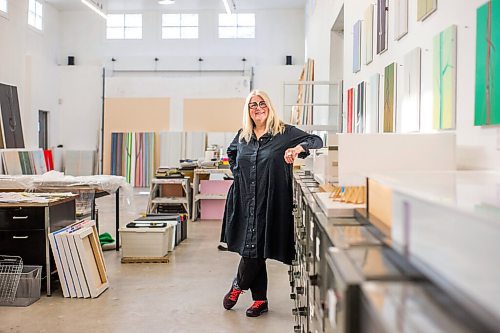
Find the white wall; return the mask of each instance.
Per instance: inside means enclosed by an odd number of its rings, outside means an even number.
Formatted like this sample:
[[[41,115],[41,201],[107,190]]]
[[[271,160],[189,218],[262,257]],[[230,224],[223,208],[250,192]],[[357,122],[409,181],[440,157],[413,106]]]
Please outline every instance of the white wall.
[[[67,11],[61,13],[61,50],[58,61],[65,65],[68,55],[75,56],[76,64],[74,70],[62,70],[61,83],[64,114],[61,119],[62,141],[67,148],[90,148],[95,145],[100,124],[100,93],[95,87],[101,79],[99,71],[84,69],[105,67],[107,75],[106,82],[106,97],[167,97],[171,98],[170,129],[177,130],[183,126],[183,98],[219,98],[246,97],[250,88],[251,68],[254,68],[254,88],[262,89],[270,93],[276,106],[281,110],[282,102],[282,81],[297,81],[304,61],[304,11],[300,9],[283,10],[272,9],[256,11],[256,39],[235,40],[217,38],[218,11],[212,10],[198,11],[200,30],[198,40],[161,40],[161,13],[150,11],[143,12],[143,40],[105,40],[105,21],[89,10]],[[163,70],[241,70],[241,73],[171,73]],[[292,55],[295,66],[284,66],[285,55]],[[77,127],[80,134],[76,140],[73,129]],[[82,114],[89,115],[84,122]],[[197,59],[201,57],[205,60],[200,63]],[[155,57],[159,58],[158,62],[153,61]],[[112,63],[111,58],[117,59]],[[242,58],[248,59],[243,63]]]
[[[44,5],[43,30],[42,32],[28,26],[27,21],[28,0],[9,0],[9,11],[7,18],[0,15],[0,82],[17,86],[18,88],[21,115],[25,144],[29,148],[38,147],[38,110],[49,111],[49,145],[57,145],[59,135],[57,119],[58,119],[58,90],[59,84],[56,60],[59,54],[59,12],[47,4]]]
[[[486,1],[482,0],[458,1],[452,0],[438,0],[438,10],[423,22],[416,22],[416,1],[409,1],[409,33],[399,41],[394,41],[394,11],[389,10],[389,37],[388,50],[380,55],[375,55],[372,63],[368,65],[363,64],[360,72],[352,74],[352,27],[356,21],[362,19],[365,8],[374,1],[370,0],[359,0],[357,1],[345,1],[344,6],[345,31],[344,36],[344,101],[346,97],[346,91],[363,80],[368,81],[370,76],[375,73],[383,74],[385,66],[393,62],[400,64],[405,54],[417,46],[422,48],[421,116],[422,120],[421,129],[424,133],[432,131],[432,41],[434,36],[452,24],[456,24],[458,28],[457,87],[457,113],[456,117],[457,157],[458,167],[462,169],[500,169],[500,129],[496,127],[473,127],[474,111],[476,9]],[[308,56],[316,58],[316,74],[319,79],[328,74],[329,59],[324,55],[329,53],[330,37],[330,29],[344,1],[338,0],[317,1],[315,8],[310,11],[310,17],[306,18],[307,44]],[[381,91],[383,91],[383,77],[381,76]],[[402,67],[398,65],[398,71],[402,74]],[[403,86],[398,80],[398,90]]]
[[[203,68],[226,68],[228,59],[233,59],[237,69],[242,68],[241,58],[247,58],[246,68],[256,65],[277,65],[284,64],[286,55],[292,55],[296,64],[304,64],[304,11],[300,9],[269,9],[256,11],[256,39],[219,39],[217,35],[218,15],[219,11],[213,10],[198,11],[199,17],[199,38],[192,40],[161,40],[161,11],[147,11],[143,13],[143,40],[105,40],[105,20],[88,10],[66,11],[61,13],[61,46],[60,61],[64,63],[68,55],[76,56],[76,64],[93,65],[111,65],[110,60],[113,57],[117,59],[115,66],[154,69],[154,56],[159,58],[158,68],[178,69],[188,66],[195,69],[199,67],[198,58],[204,57]]]

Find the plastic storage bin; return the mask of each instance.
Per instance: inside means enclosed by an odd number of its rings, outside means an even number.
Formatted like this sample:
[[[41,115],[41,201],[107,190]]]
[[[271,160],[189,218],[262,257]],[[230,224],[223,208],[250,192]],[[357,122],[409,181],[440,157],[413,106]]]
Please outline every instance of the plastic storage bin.
[[[168,225],[163,228],[120,228],[120,232],[122,244],[122,257],[164,257],[172,247],[172,242],[174,229],[172,225]]]
[[[15,298],[13,302],[2,300],[4,301],[0,301],[0,306],[13,306],[22,307],[27,306],[35,302],[40,298],[41,288],[41,274],[42,266],[36,266],[24,265],[21,272]],[[9,278],[3,275],[10,273],[2,273],[0,276],[0,281]]]

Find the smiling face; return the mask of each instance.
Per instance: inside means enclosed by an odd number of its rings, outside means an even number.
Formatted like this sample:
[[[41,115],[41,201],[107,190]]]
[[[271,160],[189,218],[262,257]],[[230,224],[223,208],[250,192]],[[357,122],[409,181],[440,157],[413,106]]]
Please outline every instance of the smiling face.
[[[258,126],[264,125],[265,126],[269,113],[269,109],[266,103],[261,96],[253,96],[250,100],[249,104],[248,104],[250,116],[254,123]]]

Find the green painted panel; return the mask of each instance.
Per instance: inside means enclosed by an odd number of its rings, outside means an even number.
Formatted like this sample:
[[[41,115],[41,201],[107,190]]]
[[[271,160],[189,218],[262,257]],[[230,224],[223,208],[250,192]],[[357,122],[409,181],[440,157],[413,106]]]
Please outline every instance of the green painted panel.
[[[396,102],[395,98],[396,76],[396,65],[397,64],[393,63],[385,67],[384,76],[384,111],[383,132],[395,132],[395,108]]]
[[[500,72],[498,61],[498,55],[500,44],[500,0],[493,0],[478,8],[477,13],[476,61],[475,101],[475,112],[474,125],[480,126],[485,125],[496,125],[500,124],[500,105],[497,103],[500,98],[500,90],[496,88],[496,80],[495,79]]]
[[[457,28],[454,24],[434,37],[433,44],[434,44],[433,55],[433,129],[455,129],[456,99],[456,72]]]

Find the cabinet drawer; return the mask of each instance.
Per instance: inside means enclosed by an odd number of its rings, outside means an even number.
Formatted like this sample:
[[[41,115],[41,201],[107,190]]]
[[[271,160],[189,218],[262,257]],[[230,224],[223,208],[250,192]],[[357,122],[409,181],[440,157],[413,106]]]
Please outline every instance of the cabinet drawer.
[[[0,209],[0,230],[20,230],[41,229],[45,228],[45,207],[31,207],[29,208],[17,207],[15,208],[4,208]]]
[[[20,256],[23,260],[23,265],[40,265],[45,266],[45,230],[25,230],[23,231],[0,231],[0,253],[6,255]]]

